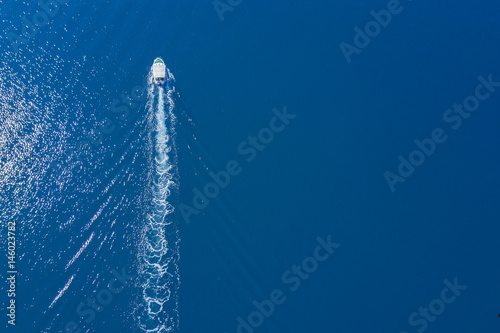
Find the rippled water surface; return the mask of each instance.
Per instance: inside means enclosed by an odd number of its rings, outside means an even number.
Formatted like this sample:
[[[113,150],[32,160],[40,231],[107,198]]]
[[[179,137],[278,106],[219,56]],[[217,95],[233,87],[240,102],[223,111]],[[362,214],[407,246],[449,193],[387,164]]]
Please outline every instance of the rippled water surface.
[[[498,158],[500,112],[500,47],[497,41],[499,2],[351,1],[290,2],[189,0],[183,1],[0,1],[0,259],[0,332],[135,332],[248,332],[496,332],[500,325],[497,257],[500,209]],[[155,57],[162,57],[167,67],[167,84],[161,88],[151,83],[150,69]],[[14,236],[16,255],[9,268],[8,249]],[[15,325],[9,324],[10,301],[15,299]],[[12,293],[11,276],[15,275],[15,297]]]

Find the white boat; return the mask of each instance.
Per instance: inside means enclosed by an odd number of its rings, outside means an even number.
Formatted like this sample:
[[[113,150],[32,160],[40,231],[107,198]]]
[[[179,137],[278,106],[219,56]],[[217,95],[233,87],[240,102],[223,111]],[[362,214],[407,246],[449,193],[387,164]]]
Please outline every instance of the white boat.
[[[164,62],[161,58],[157,57],[154,61],[153,65],[152,66],[153,82],[161,87],[162,86],[166,83],[166,66]]]

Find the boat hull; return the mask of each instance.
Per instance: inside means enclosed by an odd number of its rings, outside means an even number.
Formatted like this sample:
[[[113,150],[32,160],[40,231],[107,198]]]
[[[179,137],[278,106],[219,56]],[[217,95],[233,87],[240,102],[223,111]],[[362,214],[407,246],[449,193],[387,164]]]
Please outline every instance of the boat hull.
[[[156,58],[152,66],[152,74],[153,82],[159,86],[164,86],[166,83],[166,66],[164,62],[161,58]]]

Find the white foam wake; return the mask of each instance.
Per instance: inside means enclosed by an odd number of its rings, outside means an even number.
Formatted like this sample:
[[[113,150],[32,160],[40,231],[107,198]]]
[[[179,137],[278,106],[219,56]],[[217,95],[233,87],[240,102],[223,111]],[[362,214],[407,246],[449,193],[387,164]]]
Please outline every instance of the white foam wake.
[[[180,239],[176,223],[172,213],[174,209],[172,201],[178,192],[178,185],[177,158],[175,142],[175,129],[174,102],[172,98],[173,90],[169,89],[165,93],[164,88],[151,84],[148,88],[148,100],[147,107],[151,122],[151,126],[154,130],[153,141],[153,157],[151,161],[151,206],[148,212],[142,237],[140,254],[141,266],[142,302],[138,310],[139,325],[144,332],[177,332],[179,327],[178,304],[178,290],[180,283],[178,263],[179,259],[179,243]]]

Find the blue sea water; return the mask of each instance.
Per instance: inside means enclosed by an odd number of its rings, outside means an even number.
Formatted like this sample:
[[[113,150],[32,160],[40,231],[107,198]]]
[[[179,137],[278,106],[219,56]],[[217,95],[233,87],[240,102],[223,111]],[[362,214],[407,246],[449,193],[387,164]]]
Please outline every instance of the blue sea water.
[[[481,2],[404,0],[279,2],[226,0],[216,1],[32,1],[0,0],[0,165],[1,277],[0,292],[1,332],[311,332],[318,333],[397,332],[496,332],[500,328],[500,298],[498,261],[499,205],[500,46],[498,39],[500,3],[490,0]],[[157,87],[149,83],[150,67],[156,57],[162,57],[168,66],[168,87]],[[9,237],[15,237],[16,257],[9,268]],[[15,299],[15,325],[9,324],[9,303]],[[10,281],[15,276],[15,297]]]

